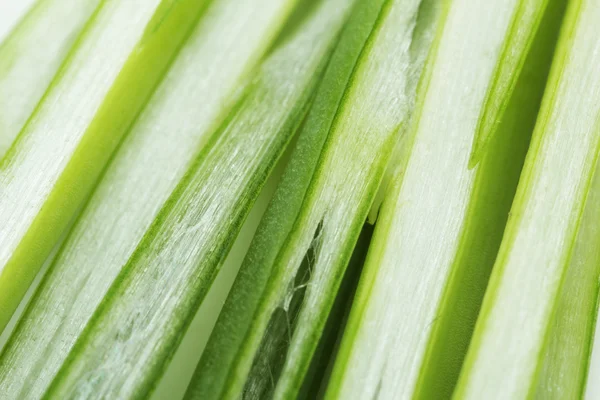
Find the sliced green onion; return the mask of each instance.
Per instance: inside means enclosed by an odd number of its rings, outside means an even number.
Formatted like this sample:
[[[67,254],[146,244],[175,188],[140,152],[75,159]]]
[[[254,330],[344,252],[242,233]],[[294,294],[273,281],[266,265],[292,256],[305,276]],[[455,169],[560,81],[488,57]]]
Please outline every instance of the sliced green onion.
[[[516,38],[512,27],[523,5],[518,1],[455,1],[451,2],[430,63],[428,80],[423,84],[407,156],[384,202],[328,392],[329,398],[370,398],[377,395],[383,398],[448,398],[452,396],[503,231],[543,91],[545,79],[560,21],[560,7],[551,8],[543,23],[521,26]],[[504,63],[511,64],[518,83],[513,89],[495,93],[510,99],[502,117],[503,121],[476,167],[470,169],[469,160],[480,114],[490,103],[488,89],[496,70],[507,72]],[[516,53],[509,56],[528,60],[523,66],[508,60],[502,50],[512,41],[522,42],[522,37],[538,37],[532,46],[518,46],[526,55]],[[539,1],[537,12],[543,14],[547,7]]]
[[[596,222],[585,218],[594,216],[595,183],[594,178],[600,145],[600,45],[597,22],[600,17],[600,4],[596,1],[576,0],[570,2],[541,111],[500,251],[459,383],[457,398],[479,399],[483,396],[488,399],[523,398],[536,396],[543,399],[578,398],[583,392],[593,326],[596,313],[598,260],[596,252],[600,238],[594,231]],[[569,341],[582,340],[571,347]]]
[[[99,4],[101,0],[40,0],[27,14],[0,46],[0,160],[11,145],[44,94],[85,24]]]
[[[250,73],[260,61],[280,30],[295,1],[285,0],[269,0],[258,10],[252,0],[219,0],[209,5],[175,61],[115,155],[99,184],[0,357],[0,391],[6,399],[37,398],[43,394],[64,362],[71,349],[119,273],[137,247],[160,210],[198,154],[205,146],[211,135],[233,106]]]
[[[325,67],[352,0],[327,0],[306,11],[297,26],[288,29],[263,64],[238,105],[220,131],[190,169],[112,286],[63,366],[46,396],[54,398],[110,398],[147,397],[176,349],[198,306],[202,301],[261,187],[304,116],[315,86]],[[261,7],[251,14],[255,22],[265,9]],[[256,2],[250,0],[245,3],[250,10]],[[239,0],[233,3],[239,13]],[[113,368],[116,362],[121,368]]]
[[[438,2],[398,1],[359,1],[317,95],[316,102],[308,117],[296,151],[262,223],[187,393],[189,398],[296,398],[299,394],[349,259],[402,126],[406,123],[412,106],[415,89],[427,52],[439,9]]]
[[[4,328],[39,269],[84,199],[93,188],[108,159],[135,117],[144,105],[203,8],[204,1],[192,0],[104,0],[89,23],[41,102],[0,163],[0,329]]]

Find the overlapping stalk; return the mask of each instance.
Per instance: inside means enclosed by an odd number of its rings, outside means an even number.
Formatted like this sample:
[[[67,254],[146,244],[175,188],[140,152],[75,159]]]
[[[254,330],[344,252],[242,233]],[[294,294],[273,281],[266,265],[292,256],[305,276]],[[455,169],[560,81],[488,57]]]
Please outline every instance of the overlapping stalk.
[[[596,169],[600,144],[600,111],[598,104],[600,97],[600,45],[596,22],[600,16],[600,2],[588,0],[570,1],[555,58],[543,105],[500,250],[455,397],[459,399],[491,398],[576,398],[582,395],[596,314],[599,236],[595,232]]]
[[[27,14],[0,46],[0,160],[21,130],[48,88],[50,83],[90,17],[101,0],[40,0]]]
[[[267,395],[276,398],[295,398],[301,393],[304,380],[349,259],[395,145],[409,119],[415,91],[441,8],[439,1],[359,1],[317,95],[315,104],[308,116],[296,150],[251,248],[188,391],[188,398],[262,398]]]
[[[210,307],[205,299],[256,198],[296,131],[300,132],[280,184],[263,219],[187,391],[186,399],[391,398],[433,399],[579,398],[585,391],[598,306],[600,266],[599,206],[600,42],[597,35],[600,5],[597,0],[260,0],[196,0],[40,0],[0,47],[0,330],[4,327],[53,247],[59,252],[0,356],[1,398],[148,398],[163,375],[200,305]],[[366,219],[377,224],[349,317],[347,265],[353,253],[365,253],[369,238],[358,241]]]
[[[451,2],[430,63],[427,83],[422,85],[421,99],[412,127],[412,139],[401,168],[384,202],[358,291],[328,392],[329,398],[370,398],[377,395],[383,398],[448,398],[452,396],[500,242],[537,113],[561,17],[564,2],[478,1],[455,0]],[[502,122],[481,140],[479,131],[490,107],[494,108],[499,104],[506,104],[497,116]],[[498,90],[498,80],[517,81],[515,86],[500,84],[505,90]],[[478,148],[473,159],[473,142],[490,140]]]
[[[204,7],[204,1],[192,0],[103,0],[50,85],[49,89],[0,163],[0,329],[4,328],[39,269],[83,201],[93,188],[111,154],[149,97]]]
[[[0,357],[0,391],[7,400],[41,396],[49,385],[119,273],[137,247],[164,204],[196,157],[202,150],[215,130],[226,117],[243,91],[249,76],[268,50],[295,4],[295,0],[269,0],[258,10],[252,0],[220,0],[209,4],[166,75],[115,154],[98,185]],[[170,23],[168,17],[162,24]]]
[[[262,65],[228,119],[190,168],[174,193],[161,211],[106,295],[74,347],[47,394],[50,398],[96,398],[147,397],[169,361],[197,308],[202,301],[261,187],[304,116],[314,88],[326,65],[352,1],[346,0],[325,0],[309,4],[303,3],[291,24]],[[246,1],[249,23],[264,26],[257,19],[266,9],[252,7],[254,1]],[[219,4],[227,4],[239,13],[239,0]]]

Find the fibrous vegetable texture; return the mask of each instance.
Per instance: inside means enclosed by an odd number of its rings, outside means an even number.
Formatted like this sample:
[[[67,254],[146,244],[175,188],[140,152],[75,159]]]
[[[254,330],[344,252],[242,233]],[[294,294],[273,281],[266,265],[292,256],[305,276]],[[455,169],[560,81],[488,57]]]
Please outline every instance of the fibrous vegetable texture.
[[[600,0],[33,0],[31,5],[9,0],[0,21],[7,26],[0,47],[0,331],[0,397],[8,399],[457,399],[594,399],[595,359],[594,344],[600,280],[600,179],[597,174],[600,138]]]

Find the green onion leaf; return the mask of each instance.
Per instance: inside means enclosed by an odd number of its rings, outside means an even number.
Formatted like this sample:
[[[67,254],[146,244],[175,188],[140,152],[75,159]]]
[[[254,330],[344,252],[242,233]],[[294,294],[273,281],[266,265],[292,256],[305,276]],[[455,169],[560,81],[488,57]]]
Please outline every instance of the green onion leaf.
[[[262,398],[267,395],[276,398],[296,398],[300,391],[349,259],[396,141],[412,107],[415,88],[427,51],[439,7],[433,2],[407,1],[367,1],[358,2],[309,114],[297,147],[241,270],[199,365],[188,393],[188,398]]]
[[[0,390],[4,398],[17,399],[42,395],[65,360],[72,347],[108,290],[194,159],[206,145],[215,129],[233,106],[250,74],[268,50],[295,2],[288,0],[270,0],[257,10],[253,1],[221,0],[208,5],[189,38],[161,83],[119,148],[24,315],[0,356]]]
[[[421,87],[419,108],[415,115],[410,149],[384,202],[328,392],[329,398],[370,398],[378,394],[381,398],[448,398],[452,396],[503,231],[539,105],[558,27],[561,7],[554,7],[539,28],[533,25],[537,38],[522,69],[511,63],[518,78],[500,125],[489,148],[475,168],[469,168],[469,158],[481,110],[487,106],[486,95],[495,70],[505,70],[501,51],[506,40],[512,40],[511,21],[520,9],[519,1],[478,2],[455,0],[449,6],[444,24],[436,40],[436,50],[428,67],[428,80]]]
[[[178,0],[168,14],[164,12],[174,0],[103,0],[42,100],[0,163],[0,328],[4,328],[39,269],[84,199],[93,188],[109,157],[145,103],[203,7],[204,2],[196,0]],[[161,17],[162,24],[157,26],[155,17]]]
[[[11,145],[44,94],[85,24],[99,4],[100,0],[40,0],[25,16],[0,46],[0,160]]]
[[[162,210],[107,294],[74,347],[46,396],[57,398],[96,398],[147,397],[176,349],[197,308],[202,301],[260,189],[304,116],[315,86],[329,58],[352,1],[346,0],[326,0],[305,15],[297,29],[288,30],[264,62],[234,111],[209,145],[205,148]],[[258,16],[265,13],[265,7],[255,8],[253,0],[242,3],[249,9],[245,12],[258,24]],[[221,2],[221,4],[235,5],[238,14],[240,1]],[[113,368],[116,363],[123,367]]]
[[[544,100],[502,244],[457,390],[457,398],[478,399],[482,396],[492,399],[536,397],[546,399],[578,398],[584,392],[585,374],[589,360],[591,333],[596,317],[599,237],[594,228],[596,221],[584,219],[595,216],[596,182],[594,178],[600,146],[600,57],[597,22],[600,17],[600,4],[596,1],[576,0],[570,2]],[[571,340],[577,340],[576,345],[571,347]]]

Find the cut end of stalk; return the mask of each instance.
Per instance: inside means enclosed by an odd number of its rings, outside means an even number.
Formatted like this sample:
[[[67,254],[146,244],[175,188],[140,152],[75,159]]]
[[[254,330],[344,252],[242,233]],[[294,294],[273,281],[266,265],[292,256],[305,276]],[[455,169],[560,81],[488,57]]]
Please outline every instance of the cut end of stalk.
[[[504,42],[502,51],[499,59],[478,120],[468,165],[469,170],[475,168],[485,155],[489,146],[497,132],[502,118],[512,97],[518,77],[521,73],[525,62],[525,58],[528,53],[546,10],[549,0],[535,0],[528,2],[520,2],[513,15],[507,36]],[[552,7],[560,9],[561,0],[553,1]]]
[[[469,158],[468,167],[469,171],[475,168],[483,158],[493,137],[497,131],[497,124],[493,122],[498,121],[499,113],[496,109],[491,118],[490,114],[484,111],[484,112],[478,123],[475,133],[471,152]],[[487,108],[487,103],[484,109],[485,111]]]

